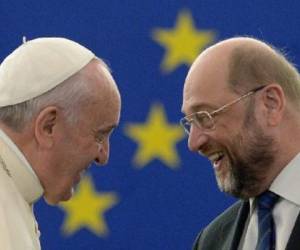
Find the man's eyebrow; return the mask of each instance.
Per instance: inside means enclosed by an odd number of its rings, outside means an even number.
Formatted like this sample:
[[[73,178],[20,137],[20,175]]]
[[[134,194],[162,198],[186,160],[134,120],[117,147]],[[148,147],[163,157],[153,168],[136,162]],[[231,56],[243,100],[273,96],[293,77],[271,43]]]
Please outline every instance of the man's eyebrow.
[[[218,107],[218,106],[206,103],[200,103],[202,104],[193,105],[188,111],[188,113],[193,113],[201,111],[212,111],[220,107]],[[184,110],[181,110],[183,111],[181,112],[185,114]]]
[[[98,131],[105,132],[109,132],[118,126],[116,125],[118,124],[114,124],[114,125],[107,126],[105,127],[101,127],[96,130]]]

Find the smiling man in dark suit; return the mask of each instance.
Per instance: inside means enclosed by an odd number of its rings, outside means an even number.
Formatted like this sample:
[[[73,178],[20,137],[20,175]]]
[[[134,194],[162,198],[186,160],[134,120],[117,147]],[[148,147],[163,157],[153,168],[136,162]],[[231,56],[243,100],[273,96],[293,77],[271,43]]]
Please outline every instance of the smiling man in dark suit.
[[[222,41],[212,46],[199,55],[189,70],[184,87],[182,111],[187,115],[180,121],[189,136],[188,145],[190,150],[208,158],[211,162],[214,170],[219,188],[223,191],[241,199],[215,219],[212,223],[202,230],[197,238],[194,246],[194,250],[231,250],[269,249],[284,250],[300,249],[300,220],[298,216],[300,208],[300,105],[300,79],[299,74],[295,67],[286,59],[284,55],[270,45],[256,39],[244,37],[238,37]]]

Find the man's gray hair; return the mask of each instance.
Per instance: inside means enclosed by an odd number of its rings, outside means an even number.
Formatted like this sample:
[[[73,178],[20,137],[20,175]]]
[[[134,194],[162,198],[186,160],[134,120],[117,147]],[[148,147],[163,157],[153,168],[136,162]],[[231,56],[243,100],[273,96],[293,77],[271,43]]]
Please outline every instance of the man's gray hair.
[[[234,49],[230,58],[229,71],[229,82],[236,90],[240,89],[244,91],[258,87],[260,85],[265,85],[271,83],[276,83],[280,85],[288,98],[299,110],[300,106],[300,76],[296,67],[290,62],[285,54],[271,45],[261,41],[253,39],[248,39],[256,42],[242,44]],[[264,45],[257,46],[261,43]]]

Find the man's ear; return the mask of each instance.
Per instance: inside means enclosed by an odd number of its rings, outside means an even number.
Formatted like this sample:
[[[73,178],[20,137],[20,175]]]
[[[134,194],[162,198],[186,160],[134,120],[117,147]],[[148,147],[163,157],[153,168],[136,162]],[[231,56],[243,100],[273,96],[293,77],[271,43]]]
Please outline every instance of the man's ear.
[[[270,84],[265,87],[263,94],[263,101],[265,109],[265,113],[267,120],[267,122],[269,126],[275,126],[279,124],[283,116],[283,114],[286,103],[285,95],[283,90],[281,86],[277,84]]]
[[[35,136],[37,141],[39,145],[43,147],[48,148],[52,147],[53,143],[54,143],[55,129],[57,125],[58,119],[58,111],[57,107],[53,106],[48,106],[40,111],[35,120]]]

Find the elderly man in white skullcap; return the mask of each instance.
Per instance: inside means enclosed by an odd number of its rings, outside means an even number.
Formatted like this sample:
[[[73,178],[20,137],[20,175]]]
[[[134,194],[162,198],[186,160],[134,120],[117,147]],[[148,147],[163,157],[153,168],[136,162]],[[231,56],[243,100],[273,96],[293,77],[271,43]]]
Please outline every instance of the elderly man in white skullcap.
[[[54,204],[71,198],[74,185],[78,183],[82,175],[91,163],[95,162],[101,165],[107,163],[109,156],[109,137],[119,121],[121,104],[119,91],[106,65],[89,50],[77,43],[63,38],[39,38],[24,43],[7,57],[0,66],[0,243],[1,249],[10,250],[40,249],[39,234],[32,208],[33,203],[43,195],[48,204]]]

